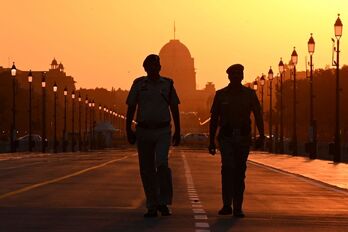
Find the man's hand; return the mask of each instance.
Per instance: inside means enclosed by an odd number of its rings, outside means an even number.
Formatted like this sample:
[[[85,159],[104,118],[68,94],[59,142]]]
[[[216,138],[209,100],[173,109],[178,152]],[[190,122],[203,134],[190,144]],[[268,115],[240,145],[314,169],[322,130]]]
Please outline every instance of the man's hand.
[[[181,138],[180,133],[181,132],[175,131],[173,136],[172,141],[173,146],[178,146],[180,143]]]
[[[210,143],[208,149],[208,150],[211,155],[215,155],[216,153],[216,148],[215,143]]]
[[[258,137],[255,142],[254,147],[255,149],[259,149],[264,147],[264,143],[265,137],[266,136],[262,135]]]
[[[134,143],[135,145],[136,140],[136,136],[132,129],[128,129],[127,132],[127,138],[129,143],[133,145]]]

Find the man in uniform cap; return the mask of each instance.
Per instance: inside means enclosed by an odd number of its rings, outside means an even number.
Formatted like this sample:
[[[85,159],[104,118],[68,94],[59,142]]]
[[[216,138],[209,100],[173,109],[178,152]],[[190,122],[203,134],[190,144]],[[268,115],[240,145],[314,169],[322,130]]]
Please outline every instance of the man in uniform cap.
[[[209,153],[213,155],[216,153],[215,138],[217,128],[220,127],[218,138],[221,151],[221,156],[222,194],[223,206],[219,213],[221,215],[225,215],[232,214],[236,217],[245,217],[242,210],[243,196],[245,188],[245,180],[246,164],[249,152],[249,148],[251,143],[251,128],[250,115],[253,111],[260,136],[255,146],[259,146],[263,143],[264,137],[264,128],[260,105],[257,97],[255,91],[242,85],[244,67],[240,64],[235,64],[226,69],[230,83],[228,86],[216,92],[211,110],[210,131],[210,138]],[[233,204],[233,211],[231,206]]]
[[[168,157],[169,147],[171,143],[171,128],[170,121],[171,119],[170,110],[174,121],[175,131],[172,140],[174,147],[180,144],[180,125],[178,104],[180,103],[171,79],[165,77],[161,77],[159,73],[161,68],[159,55],[150,54],[143,62],[143,66],[148,75],[134,80],[126,102],[128,106],[126,124],[127,137],[130,144],[137,144],[141,177],[146,197],[146,205],[148,210],[144,217],[157,217],[157,210],[164,216],[169,216],[171,213],[168,207],[172,202],[172,182],[171,171],[168,165]],[[132,120],[137,109],[136,122],[137,120],[136,133],[132,129]]]

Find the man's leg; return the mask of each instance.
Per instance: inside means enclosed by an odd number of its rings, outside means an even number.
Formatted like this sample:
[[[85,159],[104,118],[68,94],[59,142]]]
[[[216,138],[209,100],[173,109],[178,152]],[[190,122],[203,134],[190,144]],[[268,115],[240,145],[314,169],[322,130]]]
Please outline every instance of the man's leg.
[[[232,208],[231,208],[233,192],[233,178],[232,180],[233,174],[233,149],[230,142],[224,138],[220,138],[219,140],[221,152],[221,177],[222,191],[222,195],[223,207],[219,212],[220,215],[225,215],[232,214]]]
[[[168,156],[171,138],[170,130],[168,127],[166,130],[162,129],[161,130],[158,135],[159,135],[156,144],[156,157],[157,175],[159,186],[159,191],[158,189],[159,197],[158,195],[159,203],[159,209],[163,215],[170,215],[169,208],[168,210],[167,205],[171,205],[172,203],[173,192],[172,179],[171,169],[169,168],[168,161]]]
[[[233,193],[233,209],[236,214],[241,213],[241,216],[245,216],[242,212],[243,197],[245,188],[245,182],[246,164],[249,152],[249,148],[247,147],[239,147],[236,151],[235,155],[234,153],[235,166],[233,174],[233,182],[234,186]]]
[[[149,210],[156,210],[158,201],[157,196],[157,187],[156,178],[155,155],[155,144],[149,140],[143,139],[138,137],[137,145],[138,149],[139,159],[140,172],[144,190],[146,198],[146,205]]]

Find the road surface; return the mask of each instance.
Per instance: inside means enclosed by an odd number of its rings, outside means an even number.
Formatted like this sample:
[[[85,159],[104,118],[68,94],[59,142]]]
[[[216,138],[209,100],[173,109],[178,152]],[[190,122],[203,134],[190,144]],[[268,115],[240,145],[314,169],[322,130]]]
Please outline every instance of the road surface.
[[[136,151],[129,149],[85,153],[45,154],[21,154],[0,157],[0,232],[25,231],[33,232],[50,231],[81,231],[85,232],[106,231],[178,231],[182,232],[189,231],[249,231],[348,231],[348,192],[337,191],[333,188],[314,181],[284,172],[253,162],[248,162],[247,177],[247,184],[244,209],[247,218],[235,219],[230,216],[218,216],[217,211],[221,207],[220,164],[220,155],[210,156],[204,150],[172,149],[170,156],[170,163],[173,172],[174,190],[174,203],[172,207],[173,215],[169,217],[161,217],[150,219],[144,219],[145,205],[144,196],[140,179]]]

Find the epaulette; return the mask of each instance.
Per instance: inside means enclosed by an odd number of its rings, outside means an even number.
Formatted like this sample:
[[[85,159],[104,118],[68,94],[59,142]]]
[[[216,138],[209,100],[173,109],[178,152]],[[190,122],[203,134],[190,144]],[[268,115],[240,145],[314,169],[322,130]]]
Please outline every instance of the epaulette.
[[[135,84],[145,79],[147,77],[143,76],[142,77],[136,78],[133,82],[133,84]]]

